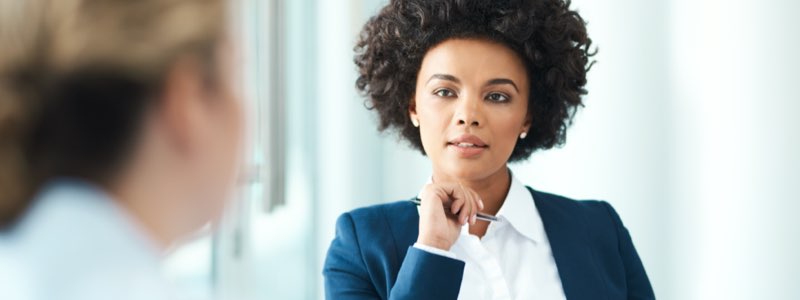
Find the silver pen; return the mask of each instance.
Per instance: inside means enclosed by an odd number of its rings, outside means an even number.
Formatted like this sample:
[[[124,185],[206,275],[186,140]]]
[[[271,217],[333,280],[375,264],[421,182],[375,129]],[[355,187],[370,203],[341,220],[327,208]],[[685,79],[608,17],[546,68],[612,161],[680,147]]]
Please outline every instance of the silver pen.
[[[476,215],[476,219],[478,220],[487,221],[485,222],[499,221],[499,219],[495,216],[485,214],[478,212]],[[410,201],[418,206],[421,204],[421,199],[420,199],[416,197],[408,201]]]

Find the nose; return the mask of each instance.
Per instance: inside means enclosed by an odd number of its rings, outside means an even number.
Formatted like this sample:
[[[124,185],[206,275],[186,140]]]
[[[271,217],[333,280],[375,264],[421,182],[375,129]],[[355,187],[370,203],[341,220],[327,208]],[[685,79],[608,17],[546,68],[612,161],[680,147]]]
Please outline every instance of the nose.
[[[485,121],[483,117],[482,107],[482,102],[476,97],[464,97],[459,101],[455,117],[455,121],[457,126],[478,127],[485,125]]]

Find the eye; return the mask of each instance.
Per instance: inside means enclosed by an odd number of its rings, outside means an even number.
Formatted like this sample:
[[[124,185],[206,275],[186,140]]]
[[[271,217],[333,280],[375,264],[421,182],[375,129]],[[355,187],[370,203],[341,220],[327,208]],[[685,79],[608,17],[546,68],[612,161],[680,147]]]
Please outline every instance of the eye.
[[[504,102],[508,102],[510,98],[506,95],[501,93],[491,93],[486,96],[486,99],[492,102],[502,103]]]
[[[450,98],[451,97],[455,96],[455,94],[452,90],[444,88],[434,91],[434,94],[440,97]]]

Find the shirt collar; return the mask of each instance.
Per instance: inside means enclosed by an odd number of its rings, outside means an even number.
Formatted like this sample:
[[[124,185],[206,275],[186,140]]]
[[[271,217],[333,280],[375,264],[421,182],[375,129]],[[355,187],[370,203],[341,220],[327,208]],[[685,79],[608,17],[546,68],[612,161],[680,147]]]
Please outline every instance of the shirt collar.
[[[508,222],[516,230],[521,234],[537,243],[544,241],[546,235],[540,215],[534,201],[532,193],[514,176],[513,172],[509,171],[511,178],[511,184],[505,200],[497,215],[501,220],[501,222]],[[462,227],[462,234],[468,234],[468,224]],[[429,177],[426,184],[432,183],[432,177]]]
[[[505,200],[497,215],[508,221],[518,232],[537,243],[544,241],[545,232],[540,215],[534,201],[532,193],[511,173],[511,184]]]

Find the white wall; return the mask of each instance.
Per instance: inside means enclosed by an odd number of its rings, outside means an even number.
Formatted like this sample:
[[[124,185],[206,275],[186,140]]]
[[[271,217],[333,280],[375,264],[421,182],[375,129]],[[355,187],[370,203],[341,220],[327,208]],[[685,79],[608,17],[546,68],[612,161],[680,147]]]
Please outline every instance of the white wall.
[[[800,100],[796,88],[800,80],[797,71],[800,66],[797,49],[800,45],[800,27],[795,23],[800,6],[797,1],[703,1],[677,0],[672,3],[670,50],[673,113],[670,124],[673,129],[671,185],[672,225],[670,231],[673,243],[668,253],[672,256],[673,294],[676,299],[800,299],[800,287],[797,283],[800,276],[800,220],[797,216],[800,206],[797,190],[800,179],[800,121],[796,116],[800,109]]]

